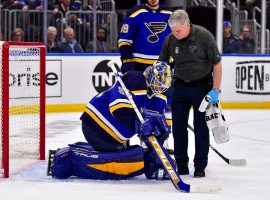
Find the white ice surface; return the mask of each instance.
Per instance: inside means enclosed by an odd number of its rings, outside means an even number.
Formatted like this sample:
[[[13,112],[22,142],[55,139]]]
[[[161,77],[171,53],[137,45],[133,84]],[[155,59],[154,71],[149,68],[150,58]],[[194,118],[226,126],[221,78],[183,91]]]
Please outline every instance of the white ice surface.
[[[46,169],[47,161],[39,161],[11,175],[10,179],[4,179],[0,178],[0,200],[64,200],[68,199],[113,200],[159,200],[172,200],[176,199],[187,200],[270,200],[270,110],[223,110],[230,129],[231,137],[231,141],[225,144],[216,145],[211,135],[211,144],[215,147],[228,158],[245,158],[247,161],[247,166],[243,167],[237,167],[231,166],[226,163],[214,152],[210,149],[208,165],[205,178],[195,179],[192,175],[194,171],[192,160],[194,153],[194,142],[193,133],[190,131],[190,143],[189,147],[190,165],[190,175],[181,177],[186,183],[200,185],[217,185],[222,187],[221,192],[211,193],[183,193],[176,191],[170,181],[163,181],[147,180],[143,175],[132,179],[120,181],[109,181],[87,180],[75,178],[71,178],[63,180],[57,180],[50,177],[46,176]],[[67,144],[79,141],[84,141],[80,128],[79,113],[60,113],[58,114],[47,114],[47,126],[46,149],[53,149],[66,146]],[[133,139],[131,143],[137,143],[138,139]],[[170,145],[172,148],[172,137],[170,137]],[[192,115],[189,123],[192,124]]]

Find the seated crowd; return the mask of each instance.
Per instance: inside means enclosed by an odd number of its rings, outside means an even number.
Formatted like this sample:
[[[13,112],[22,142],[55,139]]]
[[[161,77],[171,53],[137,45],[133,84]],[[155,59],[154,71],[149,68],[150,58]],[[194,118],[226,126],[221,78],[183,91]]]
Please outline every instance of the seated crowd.
[[[239,36],[236,35],[232,33],[232,29],[231,24],[229,21],[224,21],[223,28],[223,53],[256,53],[255,48],[255,41],[251,38],[250,29],[248,25],[244,25],[241,27]]]
[[[68,52],[73,53],[90,52],[94,52],[94,45],[97,53],[108,52],[113,52],[107,40],[107,36],[109,28],[107,28],[106,21],[106,17],[110,18],[104,14],[97,14],[97,42],[93,44],[93,14],[89,13],[75,13],[78,11],[93,11],[93,0],[87,0],[87,4],[84,8],[81,0],[48,0],[48,25],[49,27],[47,31],[48,45],[47,52]],[[1,10],[22,10],[22,12],[18,12],[17,18],[18,20],[16,27],[13,23],[7,25],[15,27],[9,39],[9,33],[1,32],[1,38],[4,40],[19,41],[33,41],[40,42],[44,41],[43,37],[42,12],[38,13],[34,12],[36,10],[43,11],[42,0],[3,0],[0,5]],[[97,5],[96,10],[101,11],[101,6]],[[6,25],[2,24],[2,30],[5,30]],[[74,13],[65,14],[69,11],[75,11]]]
[[[60,53],[64,52],[75,53],[89,53],[93,52],[100,53],[104,53],[115,52],[116,50],[111,48],[111,44],[108,43],[107,34],[110,34],[106,19],[104,19],[111,16],[97,15],[96,42],[93,41],[93,14],[86,14],[84,11],[93,11],[94,4],[93,0],[87,0],[87,5],[83,6],[83,0],[48,0],[48,10],[51,15],[48,15],[47,46],[47,52],[52,53]],[[241,27],[239,35],[233,35],[230,21],[224,21],[223,28],[223,49],[222,53],[256,53],[256,44],[250,32],[250,28],[247,24]],[[43,29],[41,21],[42,19],[35,17],[38,13],[31,13],[31,15],[21,17],[20,20],[28,19],[27,23],[22,23],[23,25],[16,27],[12,32],[10,40],[15,41],[44,41],[43,36]],[[43,11],[42,0],[3,0],[0,5],[1,9],[16,10],[21,10],[25,13],[30,10],[34,10]],[[118,33],[126,15],[126,11],[116,13],[118,14]],[[96,11],[102,11],[101,5],[97,4]],[[5,35],[2,31],[0,34],[1,38],[6,39]],[[74,13],[65,14],[69,11],[75,11]],[[81,11],[83,13],[76,13],[76,11]]]

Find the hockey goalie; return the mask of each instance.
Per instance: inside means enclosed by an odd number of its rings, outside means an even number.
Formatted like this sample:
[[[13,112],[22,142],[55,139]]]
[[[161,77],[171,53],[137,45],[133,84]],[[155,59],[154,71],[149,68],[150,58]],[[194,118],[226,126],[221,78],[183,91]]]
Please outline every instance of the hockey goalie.
[[[119,83],[117,82],[107,90],[99,94],[90,100],[85,109],[81,117],[82,125],[82,131],[87,142],[78,142],[67,147],[54,151],[50,151],[50,156],[48,165],[48,174],[55,178],[67,178],[71,176],[76,176],[84,178],[105,180],[110,179],[116,180],[130,178],[145,173],[145,176],[150,179],[167,179],[168,177],[160,162],[150,148],[146,138],[152,134],[156,137],[160,144],[163,144],[170,134],[171,130],[166,121],[164,114],[167,99],[165,94],[166,90],[170,87],[172,78],[170,67],[166,62],[157,62],[147,68],[144,72],[136,71],[129,71],[122,76],[122,80],[131,94],[137,107],[139,108],[144,119],[144,123],[141,124],[132,106]],[[129,139],[137,134],[140,139],[149,148],[144,148],[139,145],[130,146],[126,145]]]

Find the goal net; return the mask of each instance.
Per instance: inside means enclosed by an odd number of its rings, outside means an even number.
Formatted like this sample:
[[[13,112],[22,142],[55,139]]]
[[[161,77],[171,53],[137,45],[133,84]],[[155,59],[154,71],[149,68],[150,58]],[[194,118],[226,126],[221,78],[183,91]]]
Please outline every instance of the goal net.
[[[22,162],[18,162],[12,166],[12,159],[19,159],[26,158],[35,159],[37,158],[43,160],[45,159],[45,51],[44,44],[40,43],[33,43],[27,42],[23,43],[13,42],[0,42],[0,64],[1,68],[0,73],[0,122],[1,120],[0,127],[0,176],[8,178],[12,168],[17,169]]]

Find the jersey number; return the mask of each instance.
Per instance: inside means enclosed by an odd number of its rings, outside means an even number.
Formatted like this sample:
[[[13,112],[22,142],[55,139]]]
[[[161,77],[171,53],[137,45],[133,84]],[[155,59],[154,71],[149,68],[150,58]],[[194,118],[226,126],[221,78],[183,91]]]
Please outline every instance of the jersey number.
[[[121,30],[122,33],[127,33],[129,28],[129,25],[127,24],[123,24]]]

